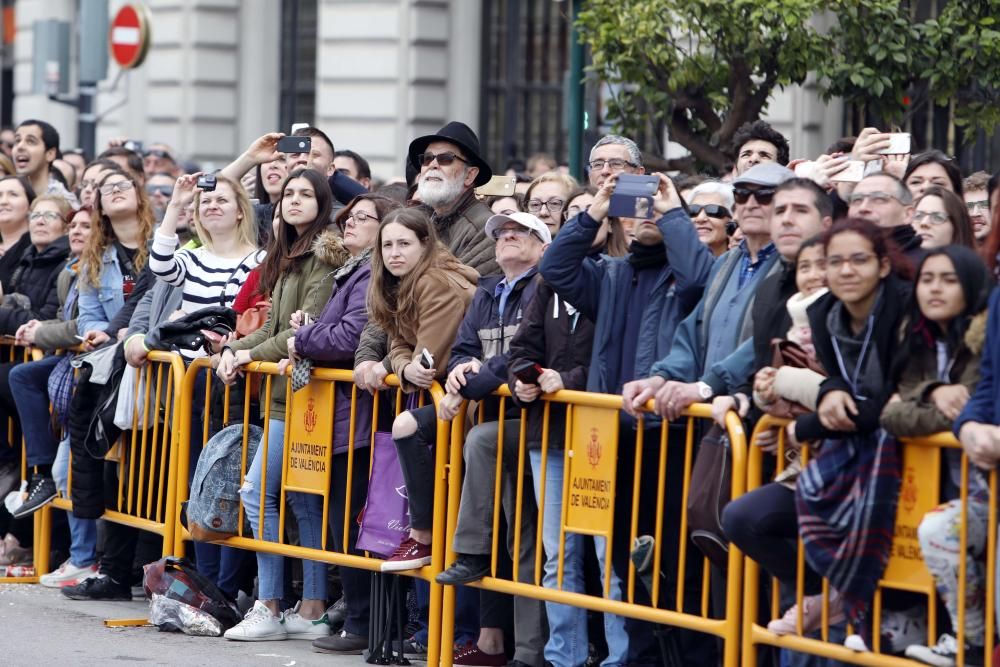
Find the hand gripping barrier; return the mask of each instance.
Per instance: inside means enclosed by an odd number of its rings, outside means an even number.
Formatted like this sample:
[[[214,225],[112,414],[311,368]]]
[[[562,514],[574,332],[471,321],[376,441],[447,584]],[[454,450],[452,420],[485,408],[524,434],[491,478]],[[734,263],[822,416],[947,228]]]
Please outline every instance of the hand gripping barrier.
[[[452,424],[448,478],[447,565],[455,561],[455,539],[465,539],[458,519],[482,514],[459,509],[463,499],[463,463],[474,455],[465,448],[487,447],[487,465],[479,457],[473,483],[466,479],[466,493],[491,496],[486,503],[492,518],[489,574],[471,586],[705,633],[722,639],[724,667],[736,667],[739,653],[742,556],[735,547],[728,550],[728,573],[722,576],[724,590],[711,590],[709,563],[688,538],[687,502],[696,447],[696,422],[711,423],[710,405],[694,404],[678,422],[645,428],[641,419],[633,437],[618,436],[630,427],[620,420],[622,397],[564,390],[543,397],[542,436],[535,466],[530,465],[526,439],[526,413],[522,409],[520,421],[500,419],[484,437],[466,435],[467,416],[464,404]],[[612,595],[612,571],[625,572],[624,567],[604,568],[601,595],[568,591],[564,559],[571,534],[603,537],[604,547],[597,556],[606,563],[627,563],[627,573]],[[741,420],[731,411],[726,418],[732,466],[732,497],[744,493],[746,440]],[[514,563],[510,574],[498,573],[500,519],[505,475],[508,481],[506,511],[512,512],[507,545]],[[639,574],[627,551],[639,534],[640,526],[652,535],[652,559],[644,573]],[[443,646],[453,642],[456,588],[445,586]],[[536,511],[535,489],[530,486],[533,466],[538,498],[546,498],[546,484],[557,483],[561,492],[560,510],[543,501]],[[542,544],[558,542],[558,572],[545,576]],[[565,412],[565,442],[549,442],[549,434],[557,417],[551,415],[553,409]],[[544,538],[545,511],[560,511],[557,538]],[[721,593],[724,607],[722,618],[712,618],[709,592]],[[498,392],[501,415],[508,406],[509,393],[506,386]],[[505,438],[505,429],[520,429],[516,438]],[[490,478],[485,487],[477,486],[484,473]],[[635,579],[644,577],[639,591]],[[513,445],[517,451],[504,453]]]
[[[943,433],[928,437],[901,439],[902,478],[891,557],[876,592],[871,614],[874,627],[880,627],[885,610],[884,599],[886,591],[903,591],[926,596],[927,636],[922,640],[933,646],[938,636],[938,596],[933,579],[923,562],[916,528],[926,513],[942,502],[939,492],[945,464],[945,452],[961,452],[959,554],[968,554],[969,534],[969,475],[979,475],[952,434]],[[759,622],[764,611],[767,618],[779,618],[779,585],[772,579],[770,599],[766,609],[761,609],[761,569],[751,558],[745,558],[743,638],[743,665],[754,667],[757,663],[757,649],[761,646],[772,646],[828,658],[855,665],[915,667],[924,663],[882,652],[880,633],[874,633],[871,653],[856,652],[831,639],[830,616],[830,586],[823,579],[821,619],[818,638],[802,637],[805,558],[801,538],[798,545],[795,599],[800,611],[796,619],[797,633],[781,636],[774,634]],[[997,473],[996,469],[987,475],[989,492],[985,553],[978,556],[985,559],[985,661],[991,660],[994,644],[997,524]],[[787,461],[784,430],[787,421],[765,416],[757,425],[751,442],[747,470],[747,493],[763,486],[764,452],[752,444],[761,432],[777,428],[777,470],[783,470]],[[966,558],[958,558],[958,665],[964,664],[968,578]],[[801,455],[804,466],[808,460],[809,449],[804,445]]]
[[[181,397],[180,444],[176,478],[178,482],[177,503],[183,503],[189,496],[188,483],[193,447],[203,447],[214,429],[213,422],[228,424],[232,415],[245,424],[251,421],[251,408],[257,397],[253,384],[260,382],[260,407],[265,436],[260,445],[262,458],[261,489],[267,488],[268,475],[280,475],[278,541],[255,538],[261,532],[256,525],[252,534],[243,532],[243,507],[241,502],[239,535],[217,542],[238,548],[377,572],[383,560],[371,553],[356,554],[349,526],[358,518],[352,511],[352,481],[362,474],[362,488],[366,488],[370,470],[369,452],[379,425],[379,406],[389,399],[396,415],[404,410],[403,392],[380,392],[371,405],[371,442],[355,443],[357,421],[364,418],[359,409],[359,397],[367,396],[353,385],[353,373],[348,370],[314,368],[308,387],[292,393],[290,376],[280,374],[276,363],[253,362],[244,369],[246,380],[235,385],[243,389],[242,401],[230,406],[231,388],[225,388],[214,375],[206,358],[191,363],[184,380]],[[432,557],[431,565],[404,574],[426,580],[430,586],[428,664],[444,663],[443,651],[450,663],[451,645],[441,646],[442,624],[442,587],[433,580],[442,569],[444,559],[446,470],[450,422],[437,420]],[[319,439],[328,444],[333,441],[338,386],[350,386],[351,405],[346,464],[346,481],[340,489],[331,483],[331,472],[336,466],[332,446],[303,452],[284,445],[281,470],[268,470],[267,448],[276,446],[266,438],[271,419],[285,420],[284,443],[291,441],[291,416],[308,420]],[[289,544],[285,535],[288,493],[312,494],[322,498],[322,532],[319,549]],[[271,399],[277,383],[284,383],[287,398],[285,414],[271,415]],[[191,533],[178,524],[174,552],[182,556]],[[241,451],[244,475],[249,465],[246,429]],[[436,405],[443,395],[441,387],[434,383],[429,392]],[[330,526],[340,534],[339,547],[330,542]],[[392,388],[400,386],[394,374],[387,377],[385,382]],[[343,516],[331,517],[333,503],[343,508]],[[202,406],[200,424],[195,422],[195,405]],[[260,527],[264,523],[266,508],[261,502]]]

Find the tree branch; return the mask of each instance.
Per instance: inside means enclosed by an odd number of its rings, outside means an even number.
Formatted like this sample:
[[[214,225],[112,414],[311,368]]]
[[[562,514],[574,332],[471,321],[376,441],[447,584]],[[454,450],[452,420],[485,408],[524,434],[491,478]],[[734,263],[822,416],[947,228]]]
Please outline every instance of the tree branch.
[[[695,158],[704,163],[712,166],[721,172],[728,166],[728,158],[724,153],[700,136],[692,129],[688,120],[681,109],[675,109],[668,122],[671,139],[678,142],[690,151]]]

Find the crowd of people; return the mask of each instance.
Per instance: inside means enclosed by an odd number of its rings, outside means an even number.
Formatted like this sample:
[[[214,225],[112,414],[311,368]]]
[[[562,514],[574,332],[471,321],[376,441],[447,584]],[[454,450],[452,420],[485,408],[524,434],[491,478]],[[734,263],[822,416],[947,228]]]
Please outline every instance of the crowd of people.
[[[231,335],[209,337],[203,349],[183,349],[184,362],[210,356],[216,379],[235,386],[253,361],[278,362],[282,367],[351,369],[358,392],[337,384],[330,468],[329,546],[323,544],[323,498],[308,493],[287,494],[299,545],[359,554],[357,519],[366,503],[369,468],[375,406],[390,374],[397,376],[406,407],[388,424],[406,487],[409,531],[380,567],[384,573],[413,570],[432,562],[436,422],[455,418],[466,400],[481,404],[479,421],[465,433],[463,483],[451,561],[436,581],[458,587],[455,665],[661,665],[663,646],[647,622],[607,614],[595,625],[585,609],[465,587],[493,573],[494,511],[503,511],[508,555],[520,564],[519,580],[531,581],[540,548],[544,587],[583,593],[607,578],[612,600],[626,600],[632,554],[628,525],[636,520],[639,534],[662,534],[664,605],[683,580],[685,609],[702,605],[701,572],[677,571],[685,469],[673,447],[659,471],[660,424],[683,430],[682,413],[694,403],[709,403],[718,425],[734,410],[750,431],[764,413],[790,420],[783,433],[763,430],[751,445],[787,459],[769,464],[773,481],[731,501],[722,512],[723,535],[779,583],[783,612],[766,625],[774,634],[817,633],[827,611],[845,646],[864,653],[882,633],[882,648],[931,665],[955,665],[962,637],[966,664],[983,664],[987,633],[985,552],[990,498],[985,475],[1000,459],[1000,375],[991,368],[1000,330],[998,175],[964,174],[940,151],[892,154],[890,134],[871,127],[836,142],[821,156],[792,160],[788,140],[762,120],[738,131],[732,170],[723,177],[658,175],[647,218],[608,215],[621,174],[646,174],[638,145],[624,136],[604,135],[590,151],[582,184],[546,155],[513,166],[515,193],[487,196],[476,192],[494,176],[472,129],[457,121],[409,143],[404,180],[378,184],[361,152],[338,150],[322,130],[306,126],[293,134],[311,139],[308,153],[279,153],[280,132],[266,133],[215,175],[181,163],[171,147],[153,143],[141,154],[117,140],[97,157],[60,149],[58,132],[48,122],[31,118],[6,131],[0,167],[0,333],[46,352],[39,361],[0,364],[0,415],[18,426],[0,434],[0,493],[21,489],[0,513],[0,566],[31,564],[32,515],[62,492],[74,500],[54,543],[68,558],[40,581],[74,600],[131,600],[136,566],[149,561],[148,533],[100,519],[124,472],[98,455],[91,422],[101,394],[77,389],[100,374],[142,367],[160,342],[158,324],[215,308],[233,309],[238,324]],[[225,593],[250,599],[244,620],[224,633],[233,641],[308,639],[318,651],[358,655],[369,645],[371,573],[339,566],[340,598],[333,601],[327,565],[303,560],[300,587],[291,585],[284,557],[197,542],[196,567]],[[880,627],[873,627],[873,600],[890,555],[901,479],[901,438],[953,431],[972,465],[963,509],[961,452],[945,453],[939,505],[918,527],[920,550],[948,612],[940,639],[927,642],[926,601],[887,597]],[[538,399],[564,389],[622,395],[612,542],[561,531],[566,408]],[[287,389],[279,381],[249,400],[270,410],[266,442],[248,462],[239,496],[254,537],[279,542]],[[680,629],[668,638],[681,665],[718,662],[716,640]],[[426,588],[417,587],[407,657],[426,654]],[[651,510],[632,517],[632,506],[656,507],[658,474],[664,479],[662,527]],[[804,598],[796,604],[798,538],[805,548]],[[415,399],[437,381],[446,392],[437,405]],[[518,446],[523,428],[528,460],[519,479]],[[961,554],[958,531],[967,511],[968,553]],[[528,489],[515,526],[516,485]],[[506,384],[512,395],[502,411],[494,393]],[[967,579],[959,600],[958,564],[965,559]],[[30,479],[20,480],[21,435]],[[498,473],[503,503],[493,506]]]

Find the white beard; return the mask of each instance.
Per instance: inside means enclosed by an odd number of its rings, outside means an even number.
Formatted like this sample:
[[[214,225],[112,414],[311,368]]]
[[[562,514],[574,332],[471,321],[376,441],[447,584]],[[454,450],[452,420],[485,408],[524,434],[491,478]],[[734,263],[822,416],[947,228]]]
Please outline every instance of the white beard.
[[[465,190],[464,181],[465,172],[453,180],[448,180],[440,170],[435,169],[421,175],[418,185],[417,192],[421,201],[432,208],[441,208],[457,200]],[[426,180],[428,176],[435,176],[445,180],[437,181],[430,181]]]

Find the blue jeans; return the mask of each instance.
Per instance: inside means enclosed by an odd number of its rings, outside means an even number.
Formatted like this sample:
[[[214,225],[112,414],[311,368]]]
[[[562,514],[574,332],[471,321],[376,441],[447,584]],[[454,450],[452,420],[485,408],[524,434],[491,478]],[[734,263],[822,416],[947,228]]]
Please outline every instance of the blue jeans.
[[[52,429],[49,407],[48,378],[61,358],[53,355],[40,360],[19,364],[11,369],[9,379],[12,389],[17,388],[12,392],[20,421],[26,449],[28,466],[52,464],[56,457],[59,443]]]
[[[262,442],[256,452],[240,494],[246,514],[256,538],[272,542],[278,542],[279,504],[284,453],[285,421],[270,419],[267,436],[266,487],[264,491],[264,516],[263,535],[259,534],[260,528],[260,494],[264,447]],[[298,523],[301,546],[322,549],[323,503],[321,496],[310,494],[288,493],[286,497]],[[284,562],[282,556],[258,552],[259,600],[276,600],[284,597]],[[326,600],[327,564],[314,561],[303,560],[303,598],[310,600]]]
[[[97,562],[97,520],[76,518],[72,512],[66,512],[71,536],[70,553],[70,562],[77,567],[88,567]],[[68,438],[60,442],[52,466],[52,475],[58,489],[67,495],[67,486],[70,457],[70,445]]]
[[[550,636],[544,648],[544,659],[557,667],[575,667],[586,663],[588,654],[587,610],[550,602],[545,602]],[[542,536],[546,557],[543,579],[544,588],[558,589],[558,564],[564,469],[564,452],[560,450],[549,450],[546,457],[544,510]],[[563,591],[584,593],[583,552],[584,536],[566,532],[563,562]],[[624,617],[604,613],[605,635],[610,655],[601,663],[605,667],[625,666],[628,660],[629,638],[626,632]],[[529,453],[538,505],[543,506],[540,487],[542,460],[541,450],[531,450]],[[622,600],[622,581],[612,570],[609,599]],[[605,567],[605,538],[595,537],[594,542],[602,573],[602,586]]]

